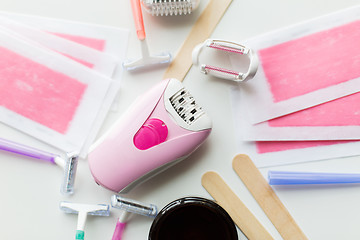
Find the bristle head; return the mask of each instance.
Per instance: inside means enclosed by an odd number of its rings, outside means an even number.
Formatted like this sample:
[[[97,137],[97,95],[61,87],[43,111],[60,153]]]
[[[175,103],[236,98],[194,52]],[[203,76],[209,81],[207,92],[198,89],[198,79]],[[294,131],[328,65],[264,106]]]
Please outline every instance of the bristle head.
[[[189,14],[193,11],[195,4],[198,1],[192,0],[144,0],[144,4],[150,13],[155,16],[166,16],[181,15],[185,15]]]

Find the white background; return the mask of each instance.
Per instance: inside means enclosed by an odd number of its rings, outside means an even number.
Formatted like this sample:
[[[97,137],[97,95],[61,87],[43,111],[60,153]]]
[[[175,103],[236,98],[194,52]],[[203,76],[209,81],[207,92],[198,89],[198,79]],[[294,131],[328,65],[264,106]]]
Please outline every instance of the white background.
[[[5,240],[34,239],[38,240],[47,239],[61,240],[74,239],[77,216],[63,213],[57,207],[62,200],[87,203],[110,203],[110,197],[113,193],[96,185],[92,179],[85,159],[81,161],[78,170],[75,195],[71,197],[63,197],[59,192],[63,171],[58,167],[35,161],[25,159],[2,152],[0,156],[0,178],[1,186],[0,209],[0,239]],[[202,174],[209,170],[215,170],[219,173],[268,230],[275,239],[281,239],[280,236],[231,168],[232,158],[238,153],[247,153],[246,148],[238,149],[233,132],[233,125],[229,89],[234,85],[225,81],[204,76],[196,68],[192,68],[184,81],[186,86],[213,119],[213,132],[205,143],[190,157],[179,164],[135,189],[127,196],[143,202],[153,203],[161,208],[171,201],[183,196],[197,196],[210,197],[202,187],[200,181]],[[311,239],[360,239],[360,207],[360,185],[348,186],[318,186],[294,188],[276,188],[276,192],[306,235]],[[282,0],[258,0],[246,1],[234,0],[224,17],[211,37],[237,41],[239,42],[254,36],[355,5],[359,1],[351,0],[333,1],[317,0],[288,1]],[[0,10],[120,27],[130,29],[128,57],[140,57],[140,47],[135,34],[129,0],[1,0]],[[190,31],[191,27],[208,1],[203,0],[198,10],[192,16],[156,18],[144,13],[145,26],[151,53],[157,53],[167,49],[174,55]],[[136,97],[161,80],[164,69],[135,74],[125,73],[119,99],[119,112],[109,114],[100,133],[103,133],[124,111]],[[360,171],[359,157],[279,167],[271,169],[341,172]],[[97,217],[88,217],[85,238],[89,240],[111,239],[118,215],[121,211],[113,210],[109,218]],[[141,240],[146,239],[151,223],[150,219],[140,216],[132,216],[122,239]],[[0,136],[20,139],[25,143],[44,148],[51,149],[9,128],[1,125]],[[268,169],[260,169],[265,176]]]

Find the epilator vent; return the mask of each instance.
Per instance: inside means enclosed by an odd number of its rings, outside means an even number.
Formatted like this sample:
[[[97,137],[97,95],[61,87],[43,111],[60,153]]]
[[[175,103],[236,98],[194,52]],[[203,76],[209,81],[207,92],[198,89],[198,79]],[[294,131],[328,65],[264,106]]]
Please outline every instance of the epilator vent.
[[[189,92],[184,88],[182,88],[177,92],[169,99],[171,103],[175,110],[179,115],[186,123],[190,125],[198,119],[204,114],[204,112],[200,106],[195,102],[195,100]]]

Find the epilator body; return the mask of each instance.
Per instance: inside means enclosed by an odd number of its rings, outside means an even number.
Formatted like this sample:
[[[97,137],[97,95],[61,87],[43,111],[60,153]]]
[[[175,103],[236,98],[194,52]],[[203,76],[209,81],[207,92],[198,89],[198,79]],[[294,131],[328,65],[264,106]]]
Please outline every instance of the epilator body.
[[[89,166],[95,181],[102,186],[115,192],[126,193],[137,185],[180,161],[185,158],[198,148],[211,132],[212,123],[208,116],[197,103],[187,90],[183,87],[182,83],[175,79],[167,79],[158,84],[145,94],[136,100],[134,103],[114,125],[94,146],[88,157]]]

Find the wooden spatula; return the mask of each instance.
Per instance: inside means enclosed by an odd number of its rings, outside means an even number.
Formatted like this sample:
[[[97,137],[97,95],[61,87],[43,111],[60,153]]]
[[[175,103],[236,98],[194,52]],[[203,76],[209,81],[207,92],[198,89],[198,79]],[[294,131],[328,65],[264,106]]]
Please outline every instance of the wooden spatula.
[[[273,239],[272,237],[244,204],[229,187],[219,175],[215,172],[206,172],[202,177],[202,185],[216,201],[216,202],[226,210],[231,217],[235,223],[246,236],[250,240],[269,240]]]
[[[302,240],[307,238],[296,223],[288,211],[277,196],[276,194],[261,174],[260,172],[252,161],[247,155],[243,154],[238,154],[233,160],[233,168],[265,213],[276,228],[284,240]]]

